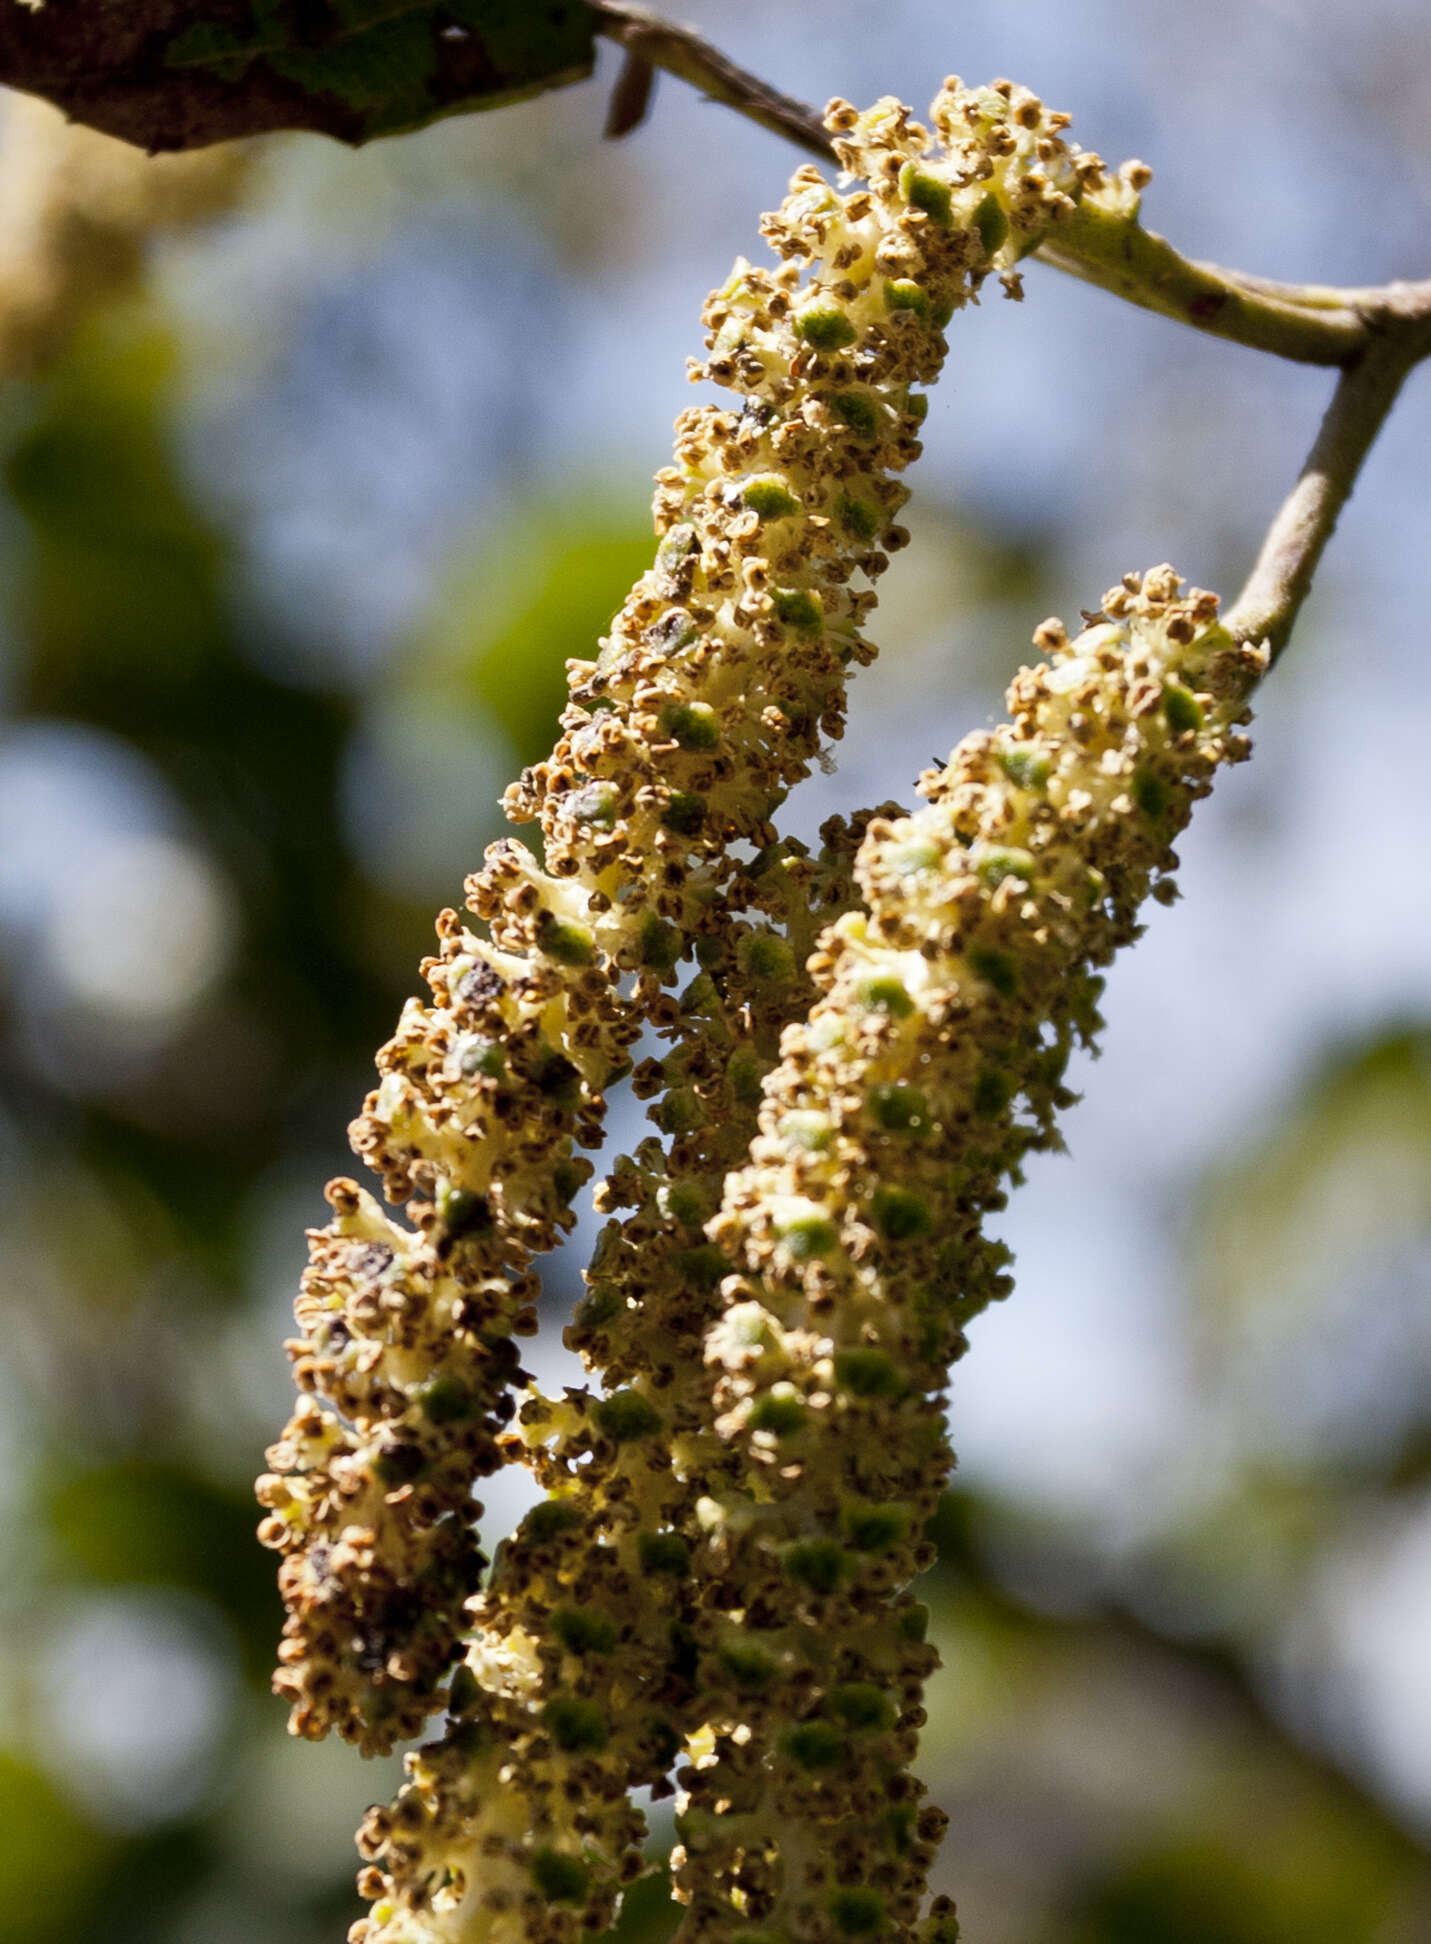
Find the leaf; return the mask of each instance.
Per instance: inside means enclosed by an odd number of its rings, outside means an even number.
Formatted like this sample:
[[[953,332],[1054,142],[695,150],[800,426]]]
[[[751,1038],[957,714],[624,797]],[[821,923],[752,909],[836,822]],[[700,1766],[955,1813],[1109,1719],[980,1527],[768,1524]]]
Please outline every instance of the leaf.
[[[1377,1264],[1404,1257],[1431,1233],[1431,1030],[1399,1028],[1330,1053],[1296,1100],[1280,1106],[1262,1139],[1208,1171],[1189,1228],[1198,1256],[1200,1312],[1213,1328],[1231,1334],[1245,1355],[1241,1332],[1254,1317],[1259,1331],[1296,1337],[1307,1333],[1319,1311],[1322,1330],[1337,1290],[1366,1289]]]
[[[595,15],[585,0],[121,0],[0,0],[0,81],[50,99],[75,119],[152,151],[184,149],[276,129],[310,129],[352,144],[419,127],[452,112],[499,106],[587,76],[594,65]]]
[[[0,1944],[58,1944],[86,1933],[113,1847],[111,1839],[90,1828],[50,1781],[7,1749],[0,1749],[0,1826],[5,1832],[0,1847]]]

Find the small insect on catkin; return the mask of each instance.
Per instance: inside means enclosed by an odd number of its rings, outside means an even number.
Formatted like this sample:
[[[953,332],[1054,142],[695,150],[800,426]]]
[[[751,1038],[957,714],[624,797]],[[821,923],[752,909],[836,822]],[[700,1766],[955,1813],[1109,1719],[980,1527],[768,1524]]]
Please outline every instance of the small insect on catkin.
[[[1172,895],[1173,842],[1218,766],[1246,756],[1246,699],[1264,661],[1217,624],[1217,602],[1160,567],[1106,595],[1103,615],[1074,640],[1050,622],[1034,638],[1046,659],[1014,680],[1007,724],[966,738],[945,767],[920,779],[929,808],[869,826],[855,869],[868,910],[839,919],[810,963],[820,996],[806,1021],[787,1028],[748,1164],[731,1175],[708,1234],[736,1265],[706,1344],[713,1426],[723,1451],[699,1510],[696,1682],[710,1712],[683,1771],[675,1866],[689,1944],[837,1944],[850,1938],[912,1939],[942,1820],[912,1775],[924,1680],[935,1660],[905,1586],[932,1559],[922,1533],[950,1470],[942,1390],[967,1320],[1009,1288],[1006,1251],[981,1231],[1028,1152],[1053,1144],[1068,1052],[1098,1028],[1099,969],[1137,935],[1143,901]],[[928,1938],[953,1934],[942,1906],[926,1920]]]

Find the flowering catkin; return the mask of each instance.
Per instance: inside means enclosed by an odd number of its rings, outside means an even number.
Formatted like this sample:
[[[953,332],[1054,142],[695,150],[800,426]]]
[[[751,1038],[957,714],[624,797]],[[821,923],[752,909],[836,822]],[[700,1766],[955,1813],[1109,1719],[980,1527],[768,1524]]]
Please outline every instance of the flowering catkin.
[[[608,1383],[604,1399],[571,1390],[561,1402],[534,1397],[521,1410],[521,1436],[550,1494],[497,1551],[490,1583],[474,1606],[478,1624],[453,1689],[452,1719],[443,1738],[409,1760],[409,1778],[393,1808],[371,1812],[359,1842],[376,1867],[362,1881],[376,1908],[355,1939],[463,1938],[512,1933],[554,1939],[606,1927],[618,1888],[641,1870],[642,1820],[627,1800],[635,1785],[670,1793],[665,1778],[692,1722],[685,1603],[692,1488],[674,1458],[704,1422],[705,1372],[694,1350],[716,1313],[725,1259],[701,1235],[728,1169],[743,1158],[755,1129],[761,1079],[775,1062],[781,1027],[803,1014],[814,994],[803,965],[824,922],[853,901],[852,859],[865,819],[827,825],[819,858],[790,841],[762,854],[732,885],[730,923],[702,942],[701,969],[683,995],[679,1044],[637,1073],[637,1092],[661,1094],[650,1112],[669,1140],[649,1139],[615,1163],[598,1205],[632,1210],[602,1230],[569,1342]]]
[[[1069,150],[1040,104],[1008,83],[973,95],[949,83],[934,106],[941,151],[897,103],[831,110],[844,162],[870,185],[843,198],[806,168],[767,232],[785,262],[771,274],[742,263],[706,308],[711,359],[693,371],[741,394],[739,412],[708,404],[681,415],[674,465],[658,475],[656,563],[630,594],[596,663],[576,663],[558,749],[507,793],[509,816],[541,824],[544,864],[514,839],[494,846],[467,894],[485,937],[444,913],[438,957],[425,966],[434,1003],[409,1002],[352,1138],[393,1201],[410,1201],[407,1229],[350,1181],[332,1184],[333,1222],[315,1236],[291,1354],[305,1399],[271,1453],[261,1536],[284,1555],[279,1576],[288,1612],[276,1681],[300,1734],[337,1730],[371,1750],[413,1733],[437,1703],[481,1562],[472,1534],[474,1481],[492,1469],[518,1363],[511,1338],[534,1327],[532,1259],[572,1226],[571,1199],[591,1170],[572,1151],[598,1138],[605,1088],[624,1072],[640,1027],[677,1018],[664,987],[690,943],[717,923],[737,841],[769,842],[769,814],[843,720],[846,668],[873,655],[857,630],[874,597],[849,581],[877,574],[906,535],[891,522],[905,491],[892,477],[917,455],[922,402],[910,388],[937,375],[944,323],[994,268],[1014,287],[1014,263],[1089,186],[1108,186],[1098,161]]]
[[[799,961],[776,934],[729,934],[737,839],[768,844],[770,811],[843,716],[843,669],[872,655],[857,631],[873,597],[848,585],[854,570],[873,577],[905,535],[890,523],[905,494],[891,476],[917,455],[922,401],[910,388],[937,375],[946,321],[995,268],[1016,288],[1015,262],[1104,172],[1060,140],[1062,120],[1007,83],[973,95],[951,81],[934,106],[941,148],[895,103],[830,110],[845,164],[869,183],[842,197],[806,168],[765,230],[784,262],[772,273],[742,263],[706,306],[710,360],[693,371],[743,395],[741,410],[698,406],[678,422],[677,461],[657,481],[657,566],[634,590],[596,664],[575,664],[564,742],[508,796],[510,811],[542,821],[546,870],[513,845],[494,853],[471,895],[493,943],[453,931],[453,965],[431,973],[438,1000],[500,973],[502,995],[553,957],[590,975],[574,996],[569,970],[551,970],[539,993],[542,1049],[570,1063],[580,1117],[535,1128],[517,1099],[494,1134],[467,1099],[450,1098],[446,1012],[412,1008],[357,1143],[389,1174],[389,1192],[474,1196],[510,1260],[515,1238],[488,1185],[498,1170],[530,1162],[524,1180],[593,1131],[599,1090],[623,1057],[642,1006],[663,1026],[682,1018],[648,999],[690,936],[703,936],[710,967],[686,994],[684,1043],[665,1063],[662,1123],[674,1147],[618,1167],[608,1202],[637,1197],[638,1213],[601,1247],[573,1340],[618,1388],[600,1402],[532,1403],[522,1436],[555,1447],[538,1465],[559,1489],[499,1555],[469,1657],[452,1685],[453,1724],[443,1741],[411,1759],[408,1789],[364,1828],[374,1912],[355,1934],[368,1940],[556,1938],[602,1920],[640,1828],[624,1799],[631,1782],[659,1779],[691,1719],[682,1612],[688,1542],[673,1526],[689,1510],[700,1463],[683,1449],[703,1415],[680,1400],[705,1386],[693,1350],[723,1264],[693,1233],[710,1203],[709,1177],[745,1143],[679,1149],[718,1100],[750,1110],[764,1053],[753,1011],[738,1035],[730,995],[774,953],[786,982]],[[485,1018],[481,1046],[511,1041],[512,1020]],[[619,1611],[634,1602],[650,1624],[633,1630]],[[309,1639],[302,1605],[291,1623],[299,1650]],[[612,984],[634,973],[632,1001]]]
[[[1102,616],[1071,642],[1055,621],[1034,637],[1047,659],[1014,680],[1009,724],[973,735],[919,785],[931,807],[870,826],[855,868],[868,909],[834,924],[810,965],[821,995],[806,1021],[787,1028],[748,1164],[731,1175],[709,1234],[737,1267],[706,1343],[714,1427],[725,1453],[701,1506],[696,1684],[711,1713],[684,1769],[675,1864],[689,1944],[777,1938],[800,1944],[912,1937],[941,1818],[910,1774],[931,1652],[923,1642],[923,1612],[900,1590],[931,1557],[921,1534],[949,1472],[942,1387],[969,1318],[1008,1288],[1004,1250],[980,1231],[1027,1152],[1053,1144],[1066,1057],[1098,1027],[1099,968],[1136,935],[1144,898],[1171,896],[1172,844],[1218,765],[1245,757],[1246,698],[1263,660],[1216,625],[1217,602],[1161,567],[1110,592]],[[936,1908],[926,1935],[949,1936],[952,1917]]]

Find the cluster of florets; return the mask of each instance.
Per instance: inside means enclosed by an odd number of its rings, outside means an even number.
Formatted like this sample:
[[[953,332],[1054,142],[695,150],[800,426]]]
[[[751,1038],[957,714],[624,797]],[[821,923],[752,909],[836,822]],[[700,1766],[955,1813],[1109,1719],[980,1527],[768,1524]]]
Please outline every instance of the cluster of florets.
[[[1084,194],[1116,193],[1098,161],[1067,146],[1063,119],[1006,82],[974,93],[947,82],[926,131],[896,102],[828,111],[850,194],[803,168],[765,231],[781,262],[767,272],[742,261],[706,307],[708,359],[691,372],[739,395],[683,413],[654,504],[659,547],[593,662],[574,662],[561,742],[506,795],[509,816],[541,825],[542,857],[508,839],[467,886],[475,926],[443,913],[428,1002],[410,1001],[352,1137],[411,1227],[347,1181],[331,1188],[335,1219],[314,1237],[292,1353],[304,1398],[260,1486],[289,1612],[278,1683],[303,1734],[335,1727],[368,1749],[387,1748],[445,1703],[446,1734],[410,1759],[408,1785],[364,1825],[365,1944],[553,1944],[604,1924],[641,1861],[632,1787],[662,1791],[684,1746],[681,1889],[697,1937],[778,1919],[792,1938],[903,1934],[913,1920],[937,1820],[907,1772],[931,1655],[903,1587],[948,1462],[937,1397],[963,1318],[1006,1286],[1002,1259],[977,1230],[1019,1152],[1050,1135],[1068,1037],[1093,1019],[1086,972],[1141,896],[1131,848],[1093,856],[1123,813],[1082,783],[1098,697],[1058,717],[1041,689],[1017,702],[1024,741],[1065,738],[1078,763],[996,771],[1019,817],[994,847],[1035,864],[991,863],[996,789],[973,809],[974,744],[919,818],[832,829],[822,859],[778,841],[769,817],[843,721],[847,672],[875,652],[860,634],[875,577],[907,536],[895,521],[948,320],[995,273],[1017,295],[1017,263]],[[520,1336],[535,1326],[533,1259],[569,1229],[610,1086],[648,1025],[676,1043],[633,1075],[663,1135],[617,1161],[597,1206],[632,1211],[603,1231],[570,1339],[607,1388],[512,1406]],[[513,1455],[534,1466],[550,1493],[500,1549],[480,1597],[474,1483]],[[1128,598],[1139,645],[1171,638],[1173,591],[1151,582]],[[1155,872],[1197,769],[1189,743],[1161,780],[1171,808],[1151,825]],[[1020,954],[1052,937],[1069,982],[1022,973]],[[851,902],[848,861],[861,833],[860,880],[873,915],[819,927]],[[1058,860],[1087,838],[1092,877],[1065,886]],[[678,1001],[669,989],[693,947],[700,965]],[[1156,787],[1134,780],[1128,801],[1146,817]],[[964,1037],[968,1020],[993,1022],[982,1054]]]
[[[711,1709],[707,1742],[684,1772],[677,1882],[691,1905],[690,1938],[726,1937],[745,1924],[812,1943],[913,1937],[939,1818],[909,1773],[930,1657],[919,1611],[901,1590],[929,1558],[922,1533],[948,1472],[942,1387],[970,1316],[1008,1289],[1004,1252],[980,1230],[1029,1151],[1052,1143],[1067,1053],[1097,1027],[1098,971],[1136,932],[1144,898],[1171,892],[1172,842],[1218,766],[1248,753],[1238,727],[1261,659],[1216,625],[1217,602],[1160,568],[1109,593],[1103,615],[1073,641],[1052,621],[1035,638],[1048,659],[1018,676],[1009,693],[1010,723],[966,739],[945,768],[920,779],[930,808],[870,826],[855,869],[867,908],[837,921],[810,965],[821,995],[806,1020],[787,1028],[748,1164],[731,1175],[709,1234],[737,1267],[706,1341],[715,1429],[727,1458],[702,1516],[697,1685]]]
[[[755,1131],[761,1079],[775,1062],[780,1032],[814,997],[804,966],[821,926],[853,901],[852,859],[865,821],[830,825],[818,858],[791,842],[764,853],[732,884],[727,926],[702,938],[699,971],[682,994],[680,1039],[664,1059],[645,1062],[635,1081],[668,1141],[652,1137],[617,1161],[597,1197],[601,1209],[631,1211],[602,1231],[568,1340],[607,1381],[604,1398],[574,1390],[558,1401],[533,1396],[521,1409],[515,1437],[551,1492],[497,1550],[490,1582],[474,1605],[476,1627],[454,1685],[451,1718],[443,1738],[409,1759],[409,1779],[394,1806],[371,1813],[359,1841],[375,1867],[364,1885],[376,1901],[363,1937],[570,1939],[608,1924],[619,1888],[642,1871],[642,1822],[628,1800],[635,1786],[670,1794],[669,1768],[699,1716],[686,1662],[693,1483],[672,1455],[687,1450],[706,1422],[704,1369],[691,1351],[716,1313],[724,1258],[702,1235],[727,1171],[742,1158]]]
[[[771,277],[743,265],[707,308],[712,360],[697,370],[743,395],[740,412],[701,406],[680,421],[676,466],[659,476],[656,562],[628,598],[596,663],[576,663],[558,749],[507,794],[510,816],[541,823],[544,862],[513,838],[493,847],[467,892],[483,936],[446,912],[428,974],[433,1002],[409,1002],[352,1140],[415,1224],[387,1241],[403,1265],[404,1295],[374,1309],[367,1261],[338,1223],[318,1234],[293,1355],[310,1397],[272,1453],[263,1537],[284,1552],[289,1615],[280,1680],[301,1733],[335,1727],[367,1748],[384,1748],[441,1701],[441,1678],[458,1653],[463,1601],[476,1590],[472,1487],[496,1459],[490,1428],[506,1414],[515,1361],[504,1343],[529,1320],[532,1259],[570,1228],[572,1197],[591,1171],[574,1150],[599,1138],[605,1087],[629,1068],[629,1050],[644,1024],[673,1025],[679,1016],[664,989],[693,940],[719,926],[740,840],[769,845],[769,814],[842,722],[847,668],[873,654],[856,630],[874,596],[848,583],[878,573],[904,534],[890,523],[904,490],[890,477],[918,453],[915,383],[936,373],[949,314],[1056,216],[1098,165],[1072,157],[1036,104],[1011,89],[971,97],[947,88],[935,112],[956,146],[930,159],[925,132],[889,101],[862,118],[840,103],[831,111],[851,167],[870,171],[871,187],[844,198],[804,170],[770,231],[787,262]],[[395,1326],[354,1330],[349,1317],[433,1309],[460,1303],[484,1354],[464,1375],[472,1410],[441,1454],[425,1390],[432,1373]],[[412,1474],[393,1482],[392,1450],[414,1453]],[[368,1402],[350,1410],[358,1367]]]
[[[572,1340],[614,1388],[606,1398],[528,1403],[519,1436],[555,1492],[499,1554],[448,1739],[413,1759],[408,1790],[364,1830],[376,1907],[364,1938],[559,1934],[605,1919],[613,1888],[635,1863],[627,1790],[662,1778],[681,1739],[695,1727],[679,1641],[689,1513],[702,1484],[690,1447],[709,1430],[696,1344],[725,1264],[700,1234],[725,1170],[744,1154],[764,1064],[756,1000],[735,1002],[742,988],[794,998],[807,946],[764,926],[731,927],[732,914],[762,898],[736,884],[732,844],[770,845],[769,811],[843,717],[844,670],[872,653],[857,631],[873,597],[848,583],[878,574],[906,535],[891,523],[905,492],[892,476],[916,456],[923,401],[912,388],[938,374],[945,323],[994,269],[1005,273],[1103,170],[1068,149],[1038,102],[1007,86],[973,96],[950,83],[935,106],[942,149],[893,101],[860,116],[841,102],[829,112],[845,164],[869,183],[843,197],[807,168],[765,230],[783,261],[773,273],[742,263],[706,306],[710,359],[692,372],[743,394],[739,412],[708,404],[682,415],[675,464],[657,479],[658,561],[632,592],[595,664],[576,665],[562,743],[507,796],[510,814],[542,821],[545,868],[514,846],[493,856],[472,900],[500,946],[519,959],[558,945],[565,960],[643,976],[668,969],[689,936],[702,937],[704,970],[684,996],[681,1046],[637,1090],[665,1089],[656,1117],[672,1144],[618,1165],[602,1199],[637,1211],[603,1235]],[[433,1034],[433,1014],[414,1008],[399,1085],[391,1073],[363,1138],[403,1190],[412,1175],[413,1130],[428,1131],[431,1099],[411,1088]],[[490,1801],[452,1745],[469,1741],[477,1727],[510,1755],[505,1798]],[[470,1153],[444,1155],[444,1179],[481,1156],[459,1114],[447,1119]],[[520,1835],[504,1837],[515,1792],[526,1800]],[[517,1123],[507,1139],[519,1154],[528,1132]]]
[[[348,1180],[328,1187],[335,1219],[312,1239],[312,1261],[295,1311],[304,1335],[292,1345],[296,1383],[308,1395],[268,1457],[275,1470],[259,1480],[258,1496],[268,1510],[259,1537],[284,1553],[279,1580],[287,1614],[274,1687],[292,1703],[293,1732],[317,1737],[333,1723],[367,1747],[381,1748],[420,1732],[429,1710],[428,1697],[455,1656],[450,1621],[484,1565],[465,1508],[475,1478],[496,1469],[510,1386],[522,1380],[513,1334],[535,1326],[533,1308],[517,1309],[511,1280],[453,1273],[450,1248],[431,1247],[385,1215],[374,1199]]]

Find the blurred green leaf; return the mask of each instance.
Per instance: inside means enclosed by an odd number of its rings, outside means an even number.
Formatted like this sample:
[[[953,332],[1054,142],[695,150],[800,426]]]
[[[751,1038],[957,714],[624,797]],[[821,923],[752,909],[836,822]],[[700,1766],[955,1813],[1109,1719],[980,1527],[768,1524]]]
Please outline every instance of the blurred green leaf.
[[[12,445],[4,473],[11,495],[31,524],[36,543],[24,603],[44,631],[44,703],[73,702],[77,682],[125,689],[133,718],[151,727],[156,691],[189,688],[202,679],[225,642],[215,583],[222,551],[178,487],[160,416],[174,373],[173,347],[163,332],[98,328],[37,398],[41,408]]]
[[[654,545],[647,520],[635,509],[595,488],[590,494],[520,508],[503,530],[484,536],[443,590],[432,628],[403,675],[404,682],[445,693],[497,719],[525,763],[534,761],[551,748],[567,692],[565,665],[568,658],[595,659],[599,642],[635,580],[650,563]]]
[[[1081,1918],[1069,1932],[1069,1944],[1377,1944],[1392,1934],[1386,1925],[1397,1895],[1397,1871],[1387,1869],[1388,1857],[1364,1846],[1355,1829],[1319,1824],[1321,1844],[1306,1840],[1311,1832],[1278,1828],[1280,1804],[1263,1830],[1248,1829],[1245,1851],[1230,1842],[1190,1839],[1178,1845],[1146,1851],[1087,1897]]]
[[[150,1939],[172,1937],[176,1917],[192,1897],[196,1886],[221,1868],[222,1846],[202,1824],[161,1830],[112,1845],[104,1877],[97,1886],[90,1922],[67,1933],[63,1944],[149,1944]],[[265,1925],[260,1934],[270,1938],[274,1931]]]
[[[0,1944],[70,1944],[95,1906],[111,1852],[111,1844],[77,1815],[47,1780],[8,1753],[0,1749]]]
[[[135,1459],[63,1474],[49,1488],[41,1513],[61,1552],[60,1575],[110,1585],[141,1583],[185,1588],[213,1600],[239,1626],[255,1670],[267,1668],[279,1616],[271,1562],[253,1536],[258,1515],[248,1497],[226,1493],[179,1466]]]
[[[1397,1030],[1335,1054],[1317,1072],[1289,1110],[1281,1112],[1260,1143],[1218,1166],[1204,1181],[1188,1232],[1197,1254],[1202,1312],[1214,1328],[1228,1327],[1248,1311],[1283,1305],[1289,1327],[1307,1327],[1306,1299],[1350,1269],[1364,1281],[1368,1262],[1431,1234],[1431,1030]]]
[[[95,1102],[86,1141],[93,1162],[145,1175],[168,1207],[188,1212],[209,1239],[222,1237],[246,1178],[271,1162],[278,1114],[325,1072],[365,1059],[389,1025],[396,994],[373,979],[361,940],[368,906],[348,851],[336,784],[354,716],[350,701],[288,684],[268,672],[282,654],[239,636],[226,585],[228,547],[193,505],[175,462],[168,429],[176,362],[171,338],[141,311],[96,320],[49,379],[28,395],[29,412],[12,433],[4,476],[23,520],[9,592],[16,637],[11,702],[15,715],[77,720],[127,740],[159,771],[239,895],[243,946],[218,1017],[205,1017],[173,1078],[156,1071],[141,1115],[116,1128]],[[248,1074],[268,1093],[230,1119],[223,1076],[228,1020]],[[177,1105],[183,1089],[204,1106],[198,1127]],[[266,1052],[263,1066],[242,1045]]]

